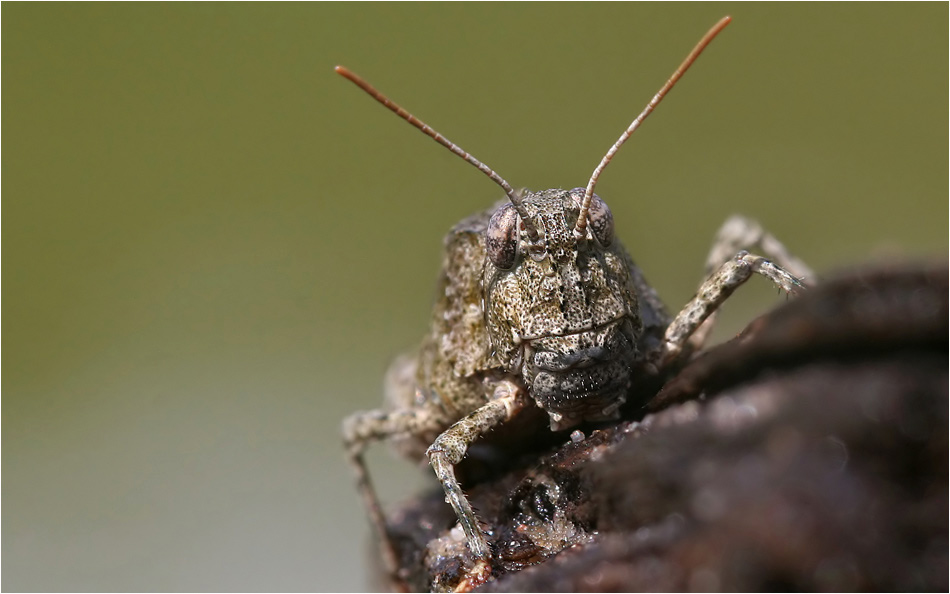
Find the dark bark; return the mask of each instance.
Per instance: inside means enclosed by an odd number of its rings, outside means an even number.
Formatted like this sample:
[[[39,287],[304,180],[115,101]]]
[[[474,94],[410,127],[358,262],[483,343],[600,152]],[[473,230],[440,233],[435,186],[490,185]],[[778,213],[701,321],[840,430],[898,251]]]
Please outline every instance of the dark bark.
[[[540,453],[524,451],[468,465],[465,488],[484,523],[494,552],[494,579],[481,588],[486,591],[774,590],[944,590],[948,589],[948,273],[941,266],[864,271],[835,278],[759,319],[735,339],[698,356],[657,392],[628,407],[626,420],[615,425],[554,436],[561,445]],[[410,588],[452,588],[468,561],[464,542],[449,532],[456,520],[438,491],[406,504],[392,516],[390,529],[397,542]]]

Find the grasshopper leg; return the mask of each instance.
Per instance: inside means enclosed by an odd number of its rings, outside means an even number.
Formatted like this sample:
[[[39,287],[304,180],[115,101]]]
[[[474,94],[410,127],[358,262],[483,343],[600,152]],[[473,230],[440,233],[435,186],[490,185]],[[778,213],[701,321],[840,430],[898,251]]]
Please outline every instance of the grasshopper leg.
[[[662,366],[682,357],[703,345],[713,326],[718,308],[734,291],[754,274],[763,275],[788,294],[798,294],[807,287],[806,278],[813,282],[815,275],[804,262],[790,254],[783,244],[753,220],[738,215],[729,218],[720,229],[706,262],[706,279],[695,296],[673,320],[667,328],[664,341],[655,357]],[[752,255],[746,250],[756,248],[767,257]]]
[[[455,511],[476,564],[469,588],[487,579],[490,570],[490,549],[473,510],[455,476],[454,468],[464,457],[470,444],[494,427],[512,418],[524,405],[522,390],[511,382],[502,382],[495,390],[493,398],[484,405],[452,425],[438,437],[426,452],[434,471],[446,494],[446,499]]]
[[[368,472],[364,458],[365,450],[370,443],[395,436],[416,434],[427,429],[432,416],[423,409],[407,409],[390,411],[378,410],[353,413],[344,420],[342,430],[344,444],[348,459],[355,475],[358,489],[380,544],[381,552],[386,570],[398,586],[403,580],[398,574],[399,564],[397,553],[388,532],[382,508]]]

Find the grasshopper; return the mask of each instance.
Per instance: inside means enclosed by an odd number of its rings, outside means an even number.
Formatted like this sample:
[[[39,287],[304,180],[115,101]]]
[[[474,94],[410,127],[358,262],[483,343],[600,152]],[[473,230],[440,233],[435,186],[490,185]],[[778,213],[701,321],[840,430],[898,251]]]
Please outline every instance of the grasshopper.
[[[352,414],[343,423],[343,442],[372,523],[379,534],[385,566],[398,581],[397,552],[387,535],[386,522],[363,460],[364,449],[373,441],[388,439],[405,455],[419,459],[425,454],[457,516],[471,555],[460,589],[470,589],[490,579],[493,555],[477,518],[454,473],[471,444],[492,429],[533,407],[545,413],[552,431],[563,431],[581,423],[619,419],[619,410],[634,382],[675,368],[704,343],[718,307],[753,274],[762,275],[790,295],[802,291],[811,271],[754,221],[732,216],[720,230],[706,263],[706,278],[693,299],[672,318],[614,234],[614,220],[606,202],[593,191],[602,170],[716,35],[731,21],[727,16],[710,29],[656,95],[604,156],[584,188],[515,191],[500,175],[393,102],[348,69],[338,65],[335,70],[405,120],[477,168],[503,188],[508,199],[455,225],[445,239],[443,264],[429,331],[417,352],[395,360],[386,377],[386,408]],[[745,250],[758,247],[769,259]]]

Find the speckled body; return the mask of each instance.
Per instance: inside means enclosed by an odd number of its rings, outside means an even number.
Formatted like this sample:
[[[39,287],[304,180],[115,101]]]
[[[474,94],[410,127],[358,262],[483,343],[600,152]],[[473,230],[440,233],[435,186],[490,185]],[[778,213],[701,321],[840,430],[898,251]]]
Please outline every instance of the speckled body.
[[[502,270],[493,265],[486,253],[486,235],[491,217],[504,203],[466,219],[454,227],[445,239],[443,264],[429,331],[416,357],[396,360],[386,387],[393,408],[424,405],[437,420],[405,450],[410,456],[429,446],[440,431],[488,402],[501,381],[510,381],[526,390],[531,402],[550,414],[552,429],[565,429],[584,420],[614,419],[646,353],[657,346],[670,319],[653,290],[647,284],[618,239],[604,247],[591,236],[579,241],[571,233],[578,215],[576,200],[579,190],[550,190],[524,194],[524,204],[543,230],[543,244],[531,246],[525,238],[512,269]]]
[[[584,188],[517,192],[491,169],[377,91],[361,78],[340,65],[335,70],[408,122],[488,176],[506,191],[507,200],[454,226],[445,239],[443,262],[430,328],[419,349],[394,361],[386,377],[385,408],[355,413],[343,420],[343,441],[369,516],[379,535],[384,562],[396,585],[406,580],[363,457],[368,443],[387,439],[406,456],[427,458],[464,533],[469,557],[463,560],[462,580],[453,587],[463,592],[487,581],[492,575],[492,554],[479,521],[454,473],[472,443],[530,410],[547,416],[551,430],[564,430],[583,422],[616,419],[632,385],[647,374],[661,374],[681,363],[704,342],[718,306],[756,272],[790,294],[805,288],[800,278],[812,273],[754,221],[734,216],[722,228],[706,264],[706,278],[696,295],[675,317],[671,318],[614,233],[614,222],[608,206],[593,191],[597,178],[611,158],[716,34],[730,22],[727,16],[714,26],[607,153]],[[756,245],[778,264],[744,251]]]
[[[367,443],[386,438],[400,452],[413,459],[427,458],[457,515],[470,552],[461,589],[471,588],[489,578],[491,554],[476,517],[453,470],[476,440],[532,408],[548,415],[551,430],[563,430],[585,421],[601,421],[616,418],[631,386],[647,374],[661,373],[678,364],[703,342],[718,307],[753,274],[760,274],[791,295],[804,289],[801,277],[812,277],[812,272],[755,222],[736,215],[723,224],[707,262],[706,277],[695,297],[672,319],[612,231],[614,224],[606,204],[596,195],[584,235],[575,232],[583,189],[525,192],[518,197],[536,231],[534,239],[507,201],[458,223],[445,238],[442,269],[428,334],[416,351],[397,358],[386,375],[384,409],[354,413],[343,422],[344,441],[370,516],[380,532],[386,564],[395,577],[398,563],[385,529],[386,522],[362,458]],[[781,265],[744,250],[756,245]]]
[[[615,419],[632,384],[645,376],[671,369],[702,344],[716,309],[755,272],[790,294],[805,287],[799,278],[813,274],[756,223],[741,217],[731,217],[721,229],[707,263],[707,278],[695,296],[672,320],[613,232],[613,222],[605,203],[597,196],[584,235],[575,232],[583,189],[526,192],[519,198],[537,235],[534,239],[506,201],[458,223],[445,238],[443,263],[429,331],[418,350],[395,360],[386,377],[386,407],[353,414],[343,422],[344,439],[367,509],[382,538],[382,552],[394,577],[399,563],[385,529],[386,522],[361,457],[368,442],[387,438],[397,450],[413,459],[428,458],[464,533],[471,558],[465,562],[465,579],[457,586],[463,591],[487,580],[491,573],[491,549],[453,471],[473,442],[532,408],[548,415],[551,430],[565,430],[581,422]],[[751,246],[759,246],[782,266],[744,251]]]

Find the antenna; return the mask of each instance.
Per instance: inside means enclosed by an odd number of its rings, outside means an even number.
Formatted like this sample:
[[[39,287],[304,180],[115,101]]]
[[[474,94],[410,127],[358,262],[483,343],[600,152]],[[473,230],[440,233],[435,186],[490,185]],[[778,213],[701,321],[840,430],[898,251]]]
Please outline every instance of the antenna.
[[[731,21],[731,17],[727,16],[719,21],[707,32],[673,74],[643,110],[608,151],[594,171],[588,183],[575,228],[574,233],[576,237],[582,237],[586,235],[586,229],[588,221],[588,213],[595,186],[601,173],[622,145],[633,133],[660,102],[667,93],[676,83],[698,57],[706,47]]]
[[[520,196],[507,182],[489,167],[401,107],[380,92],[363,79],[343,66],[337,65],[335,71],[355,84],[379,102],[428,136],[483,172],[496,183],[503,188],[506,194],[520,216],[526,233],[532,242],[537,241],[538,237],[537,230],[531,221]]]

